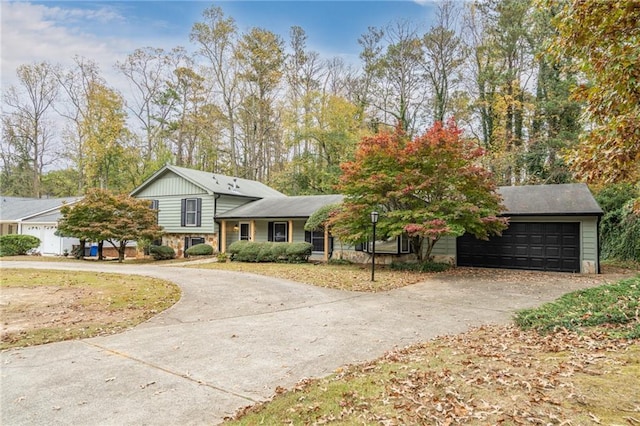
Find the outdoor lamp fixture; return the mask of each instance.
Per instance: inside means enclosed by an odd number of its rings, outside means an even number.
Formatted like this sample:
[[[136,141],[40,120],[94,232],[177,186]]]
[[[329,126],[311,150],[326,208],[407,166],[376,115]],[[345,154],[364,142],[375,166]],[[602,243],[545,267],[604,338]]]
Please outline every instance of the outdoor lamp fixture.
[[[372,211],[371,214],[371,222],[373,226],[373,233],[372,256],[371,280],[372,282],[374,281],[375,273],[375,253],[376,231],[376,225],[378,221],[379,215],[380,214],[376,211]]]
[[[234,232],[237,232],[239,228],[238,224],[235,224],[233,228]]]

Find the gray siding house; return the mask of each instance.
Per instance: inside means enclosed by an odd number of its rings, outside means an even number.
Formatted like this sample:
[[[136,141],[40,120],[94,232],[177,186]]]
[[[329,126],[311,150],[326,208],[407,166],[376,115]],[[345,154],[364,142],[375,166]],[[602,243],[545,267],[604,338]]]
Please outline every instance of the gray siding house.
[[[360,262],[371,262],[367,241],[355,247],[341,244],[325,232],[309,232],[304,230],[305,221],[318,209],[329,204],[340,203],[344,198],[340,195],[300,196],[289,197],[259,182],[167,165],[131,193],[137,197],[153,200],[152,205],[158,209],[158,222],[166,229],[163,244],[171,246],[181,255],[186,248],[198,243],[212,244],[214,251],[224,252],[236,240],[288,242],[308,241],[314,245],[314,258],[327,260],[333,256]],[[444,238],[435,245],[432,254],[435,260],[462,266],[491,267],[589,273],[599,273],[599,253],[598,230],[600,219],[603,213],[585,184],[566,184],[562,185],[541,185],[498,188],[504,200],[505,211],[501,214],[510,218],[510,227],[499,237],[492,237],[488,241],[478,240],[469,235]],[[412,258],[408,242],[405,238],[400,237],[392,240],[376,242],[376,261],[382,263]]]
[[[163,244],[173,247],[180,257],[192,244],[207,243],[224,252],[224,247],[219,245],[221,241],[219,237],[226,229],[226,225],[218,220],[217,216],[227,211],[265,197],[273,197],[287,199],[285,195],[259,182],[169,165],[166,165],[149,178],[131,193],[133,197],[152,200],[152,207],[158,210],[158,222],[164,229],[166,234],[163,238]]]

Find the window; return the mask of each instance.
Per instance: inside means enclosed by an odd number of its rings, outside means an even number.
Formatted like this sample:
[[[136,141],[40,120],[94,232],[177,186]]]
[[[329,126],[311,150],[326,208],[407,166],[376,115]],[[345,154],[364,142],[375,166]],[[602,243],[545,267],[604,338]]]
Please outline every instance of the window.
[[[314,232],[305,231],[305,241],[311,243],[313,246],[313,252],[324,252],[324,231],[315,230]],[[329,236],[329,252],[331,253],[333,250],[333,237]]]
[[[250,240],[250,227],[249,223],[240,223],[239,228],[239,240],[248,241]]]
[[[202,198],[193,198],[189,199],[181,199],[181,226],[192,226],[196,227],[201,226],[201,218]]]
[[[397,237],[392,237],[385,240],[376,240],[376,253],[383,254],[396,254],[411,253],[411,247],[409,239],[406,234],[402,234],[401,236]],[[372,242],[368,241],[364,246],[366,252],[371,253],[373,248]]]
[[[409,238],[407,234],[402,234],[399,238],[399,252],[402,253],[410,253],[411,251],[411,247]]]
[[[269,222],[268,227],[268,241],[279,242],[288,242],[288,222]]]

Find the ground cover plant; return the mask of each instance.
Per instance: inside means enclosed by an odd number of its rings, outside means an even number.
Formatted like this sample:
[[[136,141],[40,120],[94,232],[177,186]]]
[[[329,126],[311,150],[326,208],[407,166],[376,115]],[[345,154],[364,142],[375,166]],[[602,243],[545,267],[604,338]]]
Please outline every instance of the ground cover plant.
[[[3,268],[0,278],[2,328],[0,349],[35,345],[70,339],[83,338],[119,332],[139,324],[176,303],[180,296],[180,291],[177,286],[166,281],[148,277],[90,272],[51,271]]]
[[[603,299],[603,303],[589,305],[592,316],[608,317],[604,312],[623,310],[628,321],[624,324],[617,320],[592,325],[587,317],[572,330],[547,325],[556,302],[528,311],[525,316],[536,318],[535,326],[524,330],[516,325],[480,327],[458,335],[440,337],[428,342],[393,351],[376,360],[339,369],[331,376],[320,379],[305,379],[289,390],[278,388],[272,401],[245,408],[226,421],[229,425],[278,424],[376,424],[392,425],[415,424],[443,425],[460,424],[557,424],[572,425],[605,424],[636,425],[640,423],[640,340],[620,337],[615,328],[624,331],[639,324],[637,305],[628,302],[636,293],[640,275],[625,282],[593,288],[586,298],[592,301]],[[585,294],[578,292],[560,299],[564,310],[578,314],[585,308]],[[542,334],[537,329],[553,331]]]

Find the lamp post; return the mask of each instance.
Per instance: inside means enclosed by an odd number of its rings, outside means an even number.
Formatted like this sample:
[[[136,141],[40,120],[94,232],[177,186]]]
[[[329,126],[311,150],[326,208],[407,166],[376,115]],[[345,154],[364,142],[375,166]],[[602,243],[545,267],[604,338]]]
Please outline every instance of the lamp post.
[[[372,282],[374,281],[375,273],[375,255],[376,229],[376,225],[378,221],[379,215],[380,214],[376,211],[372,211],[371,214],[371,222],[373,226],[373,233],[372,256],[371,280]]]

